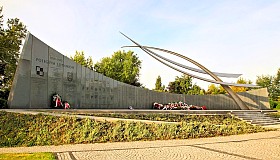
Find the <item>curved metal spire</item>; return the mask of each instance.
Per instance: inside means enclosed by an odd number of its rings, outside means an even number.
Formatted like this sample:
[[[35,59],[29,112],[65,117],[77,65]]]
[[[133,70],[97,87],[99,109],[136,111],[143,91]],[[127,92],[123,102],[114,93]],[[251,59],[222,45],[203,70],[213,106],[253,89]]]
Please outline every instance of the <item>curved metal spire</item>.
[[[154,54],[154,55],[171,63],[183,68],[196,72],[204,74],[208,74],[205,71],[195,68],[181,64],[166,58],[155,53]],[[212,72],[217,76],[222,77],[233,78],[237,78],[243,74],[236,74],[226,73]],[[142,46],[149,49],[153,49],[165,52],[171,53],[173,51],[164,50],[159,48],[146,46]],[[138,46],[124,46],[121,48],[130,47],[140,47]]]
[[[244,88],[244,84],[239,84],[229,83],[221,82],[223,81],[219,78],[209,70],[208,69],[197,62],[189,58],[174,52],[158,48],[157,49],[171,54],[175,55],[188,61],[194,64],[200,68],[217,81],[215,81],[211,80],[193,75],[178,69],[162,61],[155,56],[155,53],[144,46],[142,46],[127,36],[121,32],[120,33],[131,41],[135,44],[145,52],[157,60],[171,68],[178,71],[193,77],[199,79],[209,82],[217,84],[221,84],[221,85],[228,93],[232,98],[237,105],[242,109],[249,109],[246,104],[242,101],[238,95],[234,92],[232,90],[229,86],[230,85],[239,86],[243,86]],[[249,86],[253,87],[257,87],[259,86],[251,85],[246,85],[247,87]]]
[[[167,66],[173,69],[182,73],[190,76],[194,78],[196,78],[207,82],[223,85],[233,86],[242,87],[256,87],[256,85],[248,84],[242,84],[230,83],[218,81],[216,81],[209,79],[197,76],[187,72],[174,67],[175,66],[172,66],[161,60],[152,54],[156,54],[155,53],[147,49],[143,46],[142,47],[144,48],[142,48],[139,46],[141,49],[155,59]]]

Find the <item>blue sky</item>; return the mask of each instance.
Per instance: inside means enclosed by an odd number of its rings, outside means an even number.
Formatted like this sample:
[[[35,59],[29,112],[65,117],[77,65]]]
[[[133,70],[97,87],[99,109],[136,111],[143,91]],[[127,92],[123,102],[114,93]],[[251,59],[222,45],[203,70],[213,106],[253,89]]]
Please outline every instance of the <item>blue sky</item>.
[[[147,0],[90,0],[81,0],[77,1],[71,0],[26,0],[22,1],[16,0],[0,0],[0,4],[3,8],[4,19],[17,17],[25,24],[30,32],[43,41],[63,54],[69,56],[74,54],[76,50],[85,52],[86,56],[92,56],[95,63],[103,57],[112,55],[114,51],[123,50],[121,46],[133,44],[118,33],[120,31],[126,34],[141,44],[163,48],[177,52],[195,60],[203,65],[212,71],[234,73],[243,73],[242,78],[255,82],[257,75],[275,75],[280,65],[280,1],[264,0],[202,0],[198,1],[194,0],[155,1]],[[135,48],[131,48],[139,57],[142,62],[142,66],[140,80],[145,86],[151,89],[154,88],[155,80],[159,74],[162,78],[163,84],[168,85],[168,82],[173,81],[176,76],[181,76],[182,74],[167,67],[153,59],[140,50]],[[205,89],[211,84],[198,80],[193,81]],[[188,62],[164,54],[164,56],[177,60],[186,65],[195,67]],[[236,82],[237,79],[222,79],[228,82]]]

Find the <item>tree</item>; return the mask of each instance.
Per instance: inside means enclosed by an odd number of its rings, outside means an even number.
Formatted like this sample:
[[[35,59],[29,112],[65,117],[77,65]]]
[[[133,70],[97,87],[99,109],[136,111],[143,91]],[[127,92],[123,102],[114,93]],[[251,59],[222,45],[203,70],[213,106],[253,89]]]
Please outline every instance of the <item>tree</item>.
[[[218,87],[214,84],[212,84],[208,86],[207,94],[220,94],[220,90],[219,87]]]
[[[76,62],[80,64],[85,67],[89,68],[89,69],[93,70],[93,61],[91,56],[89,56],[86,60],[85,55],[83,51],[80,51],[82,52],[76,51],[74,56],[72,57],[71,55],[70,58],[71,59]]]
[[[220,85],[219,86],[219,94],[226,94],[227,93],[225,89]]]
[[[269,91],[272,84],[273,77],[268,75],[264,76],[264,75],[260,76],[257,76],[256,83],[258,85],[264,88],[268,88]]]
[[[231,86],[230,88],[235,92],[244,92],[250,90],[250,88],[245,87]],[[252,84],[252,81],[248,80],[248,81],[244,79],[241,77],[237,80],[237,84]]]
[[[187,75],[183,75],[180,77],[177,76],[173,82],[169,82],[168,89],[168,90],[170,93],[185,94],[189,94],[193,95],[204,94],[205,90],[204,92],[199,86],[195,84],[193,85],[192,81],[192,77],[191,77]]]
[[[280,67],[277,72],[276,76],[272,76],[268,75],[257,76],[256,84],[262,87],[266,87],[268,90],[270,99],[274,101],[280,101]]]
[[[127,51],[129,52],[121,51],[117,51],[110,57],[106,57],[101,59],[101,61],[96,63],[94,66],[95,71],[113,79],[132,85],[140,87],[141,85],[139,81],[140,72],[141,66],[141,62],[137,56],[133,51]]]
[[[192,77],[191,77],[187,75],[183,75],[180,77],[177,76],[175,79],[175,81],[169,83],[168,88],[169,92],[172,93],[183,94],[187,94],[190,89],[191,91],[192,85]]]
[[[155,87],[155,89],[153,90],[161,92],[165,91],[165,87],[166,86],[162,85],[161,78],[159,75],[156,80]]]
[[[224,88],[220,85],[216,86],[218,85],[212,84],[208,86],[208,90],[207,90],[206,94],[225,94],[226,92]]]
[[[273,99],[272,100],[276,101],[280,101],[280,68],[279,68],[276,75],[273,79],[271,90],[271,95],[269,96]]]
[[[199,86],[195,84],[193,85],[191,90],[189,90],[187,94],[190,95],[204,95],[205,93],[205,91]]]
[[[93,61],[91,56],[89,56],[86,61],[86,67],[92,70],[94,69],[93,65]]]
[[[4,22],[2,12],[3,7],[0,7],[0,61],[2,73],[0,76],[1,85],[0,87],[0,91],[1,93],[0,98],[5,100],[9,97],[8,96],[10,90],[17,65],[18,61],[20,48],[22,44],[23,39],[26,37],[27,31],[26,27],[18,18],[8,19],[7,24],[7,28],[4,28],[3,23]]]

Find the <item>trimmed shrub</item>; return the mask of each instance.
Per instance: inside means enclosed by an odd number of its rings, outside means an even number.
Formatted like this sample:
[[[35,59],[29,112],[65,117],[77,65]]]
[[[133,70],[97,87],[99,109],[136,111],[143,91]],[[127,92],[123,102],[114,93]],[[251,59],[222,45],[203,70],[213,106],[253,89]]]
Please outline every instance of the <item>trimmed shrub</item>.
[[[47,145],[75,144],[80,143],[112,142],[146,140],[162,140],[173,139],[190,138],[211,137],[215,136],[239,134],[259,132],[267,131],[270,130],[257,126],[253,126],[242,121],[224,121],[224,124],[220,125],[216,125],[206,118],[205,118],[203,122],[191,120],[188,122],[183,121],[179,124],[149,124],[138,122],[119,121],[115,122],[101,122],[90,119],[80,119],[68,116],[62,117],[48,116],[40,114],[38,115],[29,115],[0,111],[0,147],[28,146]]]

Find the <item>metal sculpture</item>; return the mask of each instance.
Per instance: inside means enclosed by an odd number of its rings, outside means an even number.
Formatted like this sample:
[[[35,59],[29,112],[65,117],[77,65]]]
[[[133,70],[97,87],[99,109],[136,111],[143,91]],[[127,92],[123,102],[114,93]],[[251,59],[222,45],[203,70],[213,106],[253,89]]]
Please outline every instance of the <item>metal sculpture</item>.
[[[202,65],[195,61],[187,57],[177,53],[163,49],[154,47],[144,46],[141,45],[127,36],[121,32],[120,33],[127,38],[137,46],[122,46],[125,47],[138,47],[148,54],[149,55],[165,65],[173,69],[182,73],[201,80],[217,84],[220,84],[227,92],[238,106],[243,110],[248,110],[249,108],[248,107],[240,98],[229,86],[248,87],[260,87],[255,85],[249,84],[240,84],[223,82],[218,76],[229,77],[237,77],[241,75],[239,74],[232,74],[224,73],[212,72],[208,69]],[[159,55],[149,49],[151,49],[157,50],[161,51],[174,55],[190,62],[202,69],[203,70],[201,70],[183,65],[179,63],[173,61],[164,57]],[[207,74],[211,76],[214,80],[212,80],[197,76],[181,70],[162,61],[161,59],[162,59],[180,67],[197,72]]]

